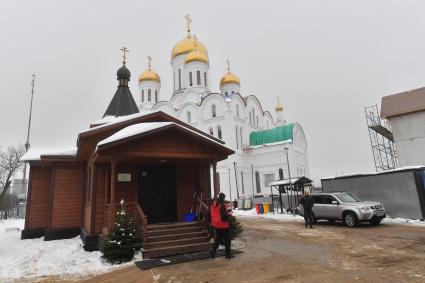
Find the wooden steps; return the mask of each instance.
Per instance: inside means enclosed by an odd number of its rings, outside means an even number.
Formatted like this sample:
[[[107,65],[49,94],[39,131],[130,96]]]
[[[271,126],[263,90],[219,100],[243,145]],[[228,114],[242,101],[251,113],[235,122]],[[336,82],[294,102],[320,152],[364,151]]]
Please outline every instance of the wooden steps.
[[[143,257],[147,259],[152,258],[174,255],[204,251],[211,249],[210,238],[202,223],[196,222],[191,222],[189,223],[172,223],[148,225],[146,229],[146,241],[143,246]]]

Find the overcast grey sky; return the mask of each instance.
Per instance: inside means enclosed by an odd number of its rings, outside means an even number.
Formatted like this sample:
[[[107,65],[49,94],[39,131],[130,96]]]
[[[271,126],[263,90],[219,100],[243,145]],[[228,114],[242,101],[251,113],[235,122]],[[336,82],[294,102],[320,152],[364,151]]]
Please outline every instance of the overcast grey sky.
[[[220,77],[225,73],[225,59],[230,58],[233,71],[241,78],[241,95],[255,94],[266,109],[274,111],[276,96],[281,96],[287,121],[298,121],[304,128],[308,140],[310,168],[313,177],[370,170],[374,170],[363,106],[379,103],[382,96],[420,87],[425,85],[425,1],[323,1],[87,1],[39,1],[0,1],[0,147],[25,141],[29,101],[31,74],[37,73],[31,141],[33,147],[67,147],[75,145],[78,132],[88,127],[91,122],[101,118],[116,89],[116,71],[120,65],[120,47],[125,46],[130,49],[128,66],[132,73],[131,89],[134,96],[138,98],[137,77],[146,67],[146,55],[151,54],[153,58],[153,67],[162,79],[161,99],[169,99],[172,92],[172,76],[170,62],[170,52],[175,43],[185,36],[184,14],[190,13],[193,20],[193,31],[208,49],[210,56],[210,68],[213,92],[218,90]]]

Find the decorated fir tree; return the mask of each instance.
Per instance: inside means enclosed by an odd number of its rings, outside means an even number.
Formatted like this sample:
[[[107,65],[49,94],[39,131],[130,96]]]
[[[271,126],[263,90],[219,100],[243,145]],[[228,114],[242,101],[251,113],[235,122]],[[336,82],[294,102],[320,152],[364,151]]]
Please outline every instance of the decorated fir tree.
[[[125,201],[121,200],[121,210],[116,213],[116,221],[113,227],[105,239],[101,242],[100,247],[103,259],[113,264],[117,264],[130,261],[133,259],[135,251],[140,249],[141,245],[141,236],[139,227],[134,219],[126,213],[123,205]]]

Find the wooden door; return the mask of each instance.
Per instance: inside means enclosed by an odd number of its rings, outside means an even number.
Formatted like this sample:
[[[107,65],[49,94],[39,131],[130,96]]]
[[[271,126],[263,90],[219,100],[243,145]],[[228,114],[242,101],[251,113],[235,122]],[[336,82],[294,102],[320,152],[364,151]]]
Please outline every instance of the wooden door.
[[[139,187],[139,204],[148,218],[148,222],[150,223],[173,222],[177,220],[177,209],[176,186],[176,168],[173,166],[145,166],[141,168]]]

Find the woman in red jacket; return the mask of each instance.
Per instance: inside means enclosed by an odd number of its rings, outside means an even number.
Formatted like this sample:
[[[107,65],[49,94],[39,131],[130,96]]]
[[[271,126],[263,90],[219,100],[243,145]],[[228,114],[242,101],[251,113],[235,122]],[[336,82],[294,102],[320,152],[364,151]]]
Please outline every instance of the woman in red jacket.
[[[225,201],[225,196],[223,193],[219,193],[218,197],[211,205],[210,209],[211,225],[215,231],[215,241],[210,252],[212,258],[214,258],[216,251],[218,248],[220,243],[224,243],[225,247],[225,255],[228,260],[233,257],[230,250],[231,243],[230,230],[230,226],[228,221],[229,215],[226,208]]]

